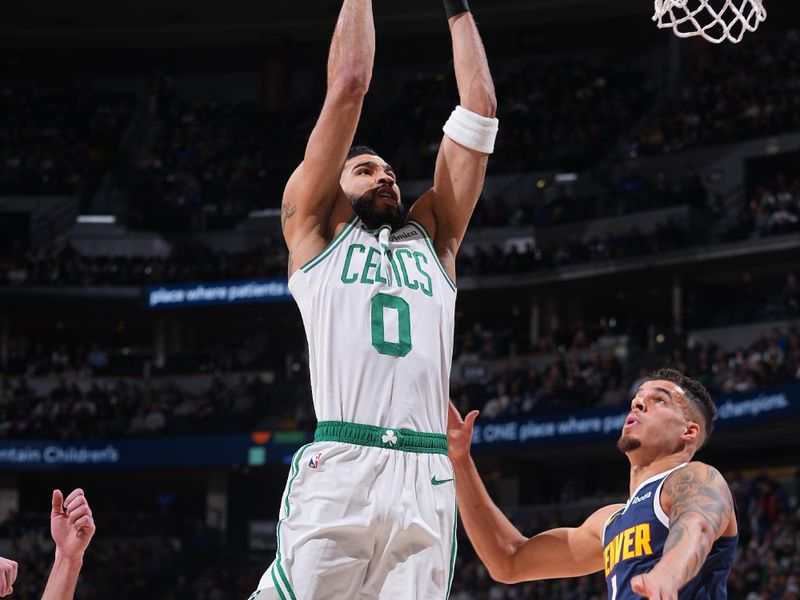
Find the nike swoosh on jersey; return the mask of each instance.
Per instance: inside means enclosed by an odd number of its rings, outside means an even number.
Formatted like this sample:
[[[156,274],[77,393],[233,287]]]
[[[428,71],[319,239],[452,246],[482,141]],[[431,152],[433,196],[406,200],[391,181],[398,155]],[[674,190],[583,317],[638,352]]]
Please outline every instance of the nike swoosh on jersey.
[[[442,480],[438,480],[435,475],[434,475],[431,480],[431,484],[435,486],[440,485],[453,481],[453,478],[446,479]]]

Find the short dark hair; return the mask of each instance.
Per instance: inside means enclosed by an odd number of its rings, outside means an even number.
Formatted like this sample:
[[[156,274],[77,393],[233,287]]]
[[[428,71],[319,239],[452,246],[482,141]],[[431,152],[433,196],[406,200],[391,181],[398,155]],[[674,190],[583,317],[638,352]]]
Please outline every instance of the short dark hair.
[[[708,441],[712,433],[717,410],[715,405],[710,395],[703,384],[675,369],[671,368],[662,368],[652,372],[648,376],[647,381],[660,380],[665,380],[674,383],[683,389],[686,397],[699,412],[703,420],[703,424],[705,429],[705,438],[700,447],[704,446]]]
[[[348,152],[346,160],[349,160],[358,155],[367,154],[371,155],[378,156],[378,153],[370,147],[363,145],[355,145],[350,148]]]

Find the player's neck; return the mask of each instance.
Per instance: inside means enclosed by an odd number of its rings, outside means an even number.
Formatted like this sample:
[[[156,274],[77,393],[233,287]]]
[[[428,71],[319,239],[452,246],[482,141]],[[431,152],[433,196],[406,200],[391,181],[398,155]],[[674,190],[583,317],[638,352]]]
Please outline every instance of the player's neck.
[[[634,456],[635,453],[629,453],[628,457],[631,463],[630,480],[630,494],[632,494],[641,483],[654,476],[672,469],[691,460],[691,456],[687,453],[683,452],[674,453],[674,454],[655,456],[657,457]]]

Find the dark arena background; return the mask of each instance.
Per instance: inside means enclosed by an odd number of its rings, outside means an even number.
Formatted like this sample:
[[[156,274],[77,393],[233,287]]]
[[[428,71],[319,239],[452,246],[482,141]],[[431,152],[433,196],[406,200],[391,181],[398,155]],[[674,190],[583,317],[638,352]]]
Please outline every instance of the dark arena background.
[[[270,2],[33,0],[3,4],[0,26],[0,555],[21,563],[13,599],[39,599],[53,555],[48,528],[51,489],[85,489],[98,530],[88,550],[77,599],[245,600],[276,552],[275,524],[291,456],[314,432],[306,343],[298,310],[286,291],[286,250],[279,230],[281,189],[301,156],[325,93],[325,57],[340,3],[333,0]],[[745,600],[795,600],[800,593],[800,12],[797,1],[767,0],[768,21],[737,45],[682,39],[653,25],[648,0],[472,0],[495,78],[500,132],[484,190],[459,257],[457,323],[450,395],[461,410],[482,409],[474,441],[476,459],[492,496],[526,536],[554,525],[575,525],[601,505],[627,499],[628,463],[613,447],[640,376],[663,365],[683,369],[710,388],[720,409],[716,435],[698,458],[719,467],[736,493],[742,534],[728,597]],[[356,142],[372,145],[393,164],[407,202],[429,186],[443,123],[457,102],[445,15],[439,0],[375,1],[378,57]],[[451,597],[455,600],[580,600],[606,597],[602,575],[508,586],[493,582],[461,534]]]

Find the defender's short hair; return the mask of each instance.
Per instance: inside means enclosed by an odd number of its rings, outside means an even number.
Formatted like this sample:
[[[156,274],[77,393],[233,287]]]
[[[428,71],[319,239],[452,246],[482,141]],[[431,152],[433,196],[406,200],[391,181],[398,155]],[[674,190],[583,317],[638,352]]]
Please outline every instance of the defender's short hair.
[[[711,436],[717,411],[716,407],[710,395],[703,384],[675,369],[671,368],[663,368],[652,372],[648,376],[647,381],[660,380],[665,380],[674,383],[683,389],[686,397],[699,412],[702,417],[705,430],[705,438],[701,447],[705,445]]]
[[[377,152],[371,148],[367,146],[363,145],[355,145],[350,148],[348,152],[346,160],[349,160],[354,157],[359,155],[366,154],[377,156],[379,156]]]

